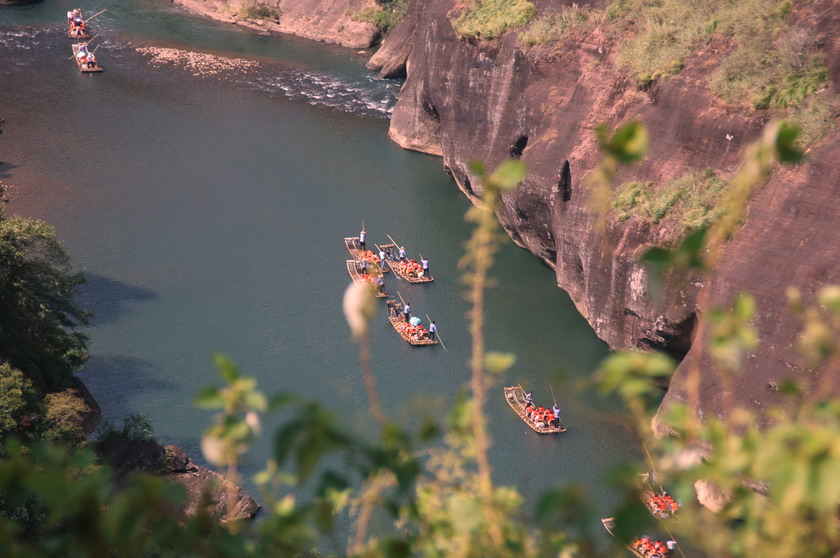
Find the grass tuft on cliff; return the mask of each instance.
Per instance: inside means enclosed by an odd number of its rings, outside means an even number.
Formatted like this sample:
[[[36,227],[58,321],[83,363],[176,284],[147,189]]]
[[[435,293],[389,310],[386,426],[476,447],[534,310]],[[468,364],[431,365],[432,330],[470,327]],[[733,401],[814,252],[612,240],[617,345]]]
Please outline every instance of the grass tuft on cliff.
[[[574,3],[570,6],[563,6],[560,12],[550,11],[534,19],[519,36],[520,41],[529,46],[551,44],[560,40],[572,31],[585,25],[593,16],[596,12],[587,6],[582,7]]]
[[[826,85],[828,80],[828,72],[813,35],[806,30],[792,27],[787,20],[794,6],[790,1],[744,0],[737,2],[718,0],[695,2],[686,0],[615,0],[606,8],[605,19],[619,36],[628,35],[629,39],[620,47],[616,61],[642,85],[679,73],[691,57],[712,49],[727,52],[710,78],[709,87],[712,95],[731,103],[750,102],[756,109],[796,107]]]
[[[815,145],[829,133],[837,129],[837,123],[835,117],[840,111],[840,96],[826,91],[809,99],[794,109],[789,111],[785,121],[789,124],[797,126],[800,130],[799,143],[806,149]]]
[[[407,11],[408,5],[408,0],[377,0],[377,6],[373,7],[369,7],[357,12],[351,14],[351,18],[356,21],[366,22],[374,24],[384,37],[402,20]]]
[[[474,0],[472,6],[453,22],[453,27],[460,38],[465,39],[490,39],[498,37],[510,30],[520,28],[528,24],[536,13],[536,5],[526,0]]]
[[[621,221],[634,217],[653,224],[667,221],[676,225],[679,235],[709,225],[718,219],[721,214],[720,200],[729,183],[715,176],[711,169],[699,170],[688,170],[675,179],[657,188],[651,181],[622,183],[616,190],[613,205],[617,219]]]

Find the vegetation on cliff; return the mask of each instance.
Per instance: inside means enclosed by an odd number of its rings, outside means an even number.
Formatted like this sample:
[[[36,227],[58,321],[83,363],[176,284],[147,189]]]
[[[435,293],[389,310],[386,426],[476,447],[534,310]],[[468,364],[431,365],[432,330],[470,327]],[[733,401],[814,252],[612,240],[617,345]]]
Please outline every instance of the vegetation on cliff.
[[[692,59],[704,52],[720,50],[725,53],[709,79],[709,88],[713,94],[727,102],[738,103],[747,100],[756,108],[784,108],[796,106],[827,84],[827,71],[818,47],[804,29],[791,26],[788,21],[794,6],[790,1],[776,2],[753,0],[733,3],[724,1],[706,2],[688,2],[684,0],[665,0],[661,2],[649,2],[642,0],[616,0],[607,7],[605,19],[622,34],[629,34],[631,38],[621,45],[616,61],[640,82],[646,83],[678,73]]]
[[[722,209],[719,205],[728,183],[717,177],[711,169],[700,170],[689,170],[660,188],[654,188],[651,181],[623,183],[616,189],[613,204],[618,220],[625,220],[633,216],[656,225],[664,220],[674,224],[677,237],[682,237],[683,233],[711,225],[722,214]]]
[[[471,0],[471,6],[452,22],[453,26],[459,37],[471,39],[490,39],[498,37],[509,31],[523,27],[532,19],[536,12],[536,5],[526,0]]]
[[[597,28],[617,47],[615,59],[617,69],[643,85],[678,74],[693,60],[703,56],[711,58],[714,68],[708,76],[708,89],[715,97],[727,103],[739,104],[747,102],[756,108],[784,109],[798,106],[828,84],[828,73],[820,47],[808,30],[806,21],[791,23],[795,6],[788,0],[779,2],[764,0],[693,2],[685,0],[612,0],[603,11],[574,5],[538,15],[519,36],[521,43],[530,46],[556,43],[575,29],[588,25],[593,30]],[[479,33],[469,35],[456,27],[462,36],[486,36]],[[513,9],[514,2],[505,2],[508,11]],[[504,13],[497,8],[494,13]]]
[[[376,6],[367,8],[353,14],[352,18],[357,21],[373,23],[384,37],[402,20],[408,8],[408,0],[376,0]]]
[[[582,6],[574,3],[570,6],[564,6],[558,11],[549,11],[540,15],[532,20],[530,24],[520,33],[519,38],[523,43],[529,46],[550,44],[558,42],[574,30],[583,27],[598,12],[587,6]]]

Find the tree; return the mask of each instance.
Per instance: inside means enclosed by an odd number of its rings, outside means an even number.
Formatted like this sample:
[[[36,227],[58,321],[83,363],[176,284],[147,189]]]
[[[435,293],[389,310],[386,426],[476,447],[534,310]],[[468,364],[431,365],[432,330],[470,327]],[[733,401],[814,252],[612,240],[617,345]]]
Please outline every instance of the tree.
[[[84,281],[83,274],[70,272],[68,256],[56,236],[55,229],[42,221],[7,216],[4,205],[0,204],[0,358],[7,361],[31,379],[37,389],[48,391],[63,389],[67,381],[86,359],[87,337],[74,329],[88,322],[89,314],[77,306],[73,298],[77,289]],[[0,184],[0,198],[4,190]]]

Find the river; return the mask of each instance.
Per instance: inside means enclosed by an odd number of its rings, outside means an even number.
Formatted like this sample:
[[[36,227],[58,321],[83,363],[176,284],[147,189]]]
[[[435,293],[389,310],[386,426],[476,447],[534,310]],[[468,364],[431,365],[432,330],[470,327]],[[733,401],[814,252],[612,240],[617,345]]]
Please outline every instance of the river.
[[[0,180],[10,186],[10,212],[52,222],[78,268],[89,276],[81,301],[97,314],[89,328],[92,358],[82,376],[111,422],[135,412],[148,415],[161,442],[179,444],[200,462],[199,438],[211,415],[190,405],[200,387],[219,382],[210,358],[215,351],[228,355],[268,393],[287,391],[323,402],[359,433],[375,433],[358,366],[358,353],[342,317],[341,300],[348,281],[342,237],[357,234],[363,219],[371,242],[385,242],[387,234],[430,259],[436,282],[426,286],[400,284],[388,276],[385,287],[402,294],[420,315],[431,314],[448,349],[407,346],[393,331],[382,308],[371,330],[374,372],[384,408],[393,417],[439,416],[468,380],[467,308],[457,266],[470,231],[462,216],[470,206],[436,158],[400,149],[387,138],[388,117],[400,84],[377,79],[363,67],[367,57],[350,50],[291,37],[270,36],[185,14],[168,2],[97,0],[82,6],[87,13],[109,8],[90,25],[102,34],[98,58],[105,71],[98,75],[81,75],[72,61],[63,23],[67,0],[0,10],[0,117],[7,119],[0,140]],[[492,272],[498,283],[487,296],[487,348],[517,353],[517,362],[490,394],[487,412],[493,441],[491,460],[496,482],[515,485],[528,498],[550,486],[570,482],[581,484],[605,513],[614,502],[602,479],[611,466],[639,455],[628,417],[619,403],[580,386],[608,353],[542,262],[508,242],[500,252]],[[502,397],[501,383],[519,383],[534,391],[538,403],[550,403],[552,385],[570,431],[557,437],[539,437],[515,416]],[[170,48],[248,60],[227,73],[215,74],[181,63],[156,63],[145,47]],[[270,436],[261,438],[243,465],[246,476],[258,471],[270,453]],[[267,418],[269,432],[282,419]]]

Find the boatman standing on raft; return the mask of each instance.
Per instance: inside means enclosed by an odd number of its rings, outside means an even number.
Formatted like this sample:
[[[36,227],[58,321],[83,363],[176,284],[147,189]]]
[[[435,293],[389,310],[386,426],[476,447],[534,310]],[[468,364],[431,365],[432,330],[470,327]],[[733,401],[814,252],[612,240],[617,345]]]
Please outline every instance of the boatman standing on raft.
[[[421,264],[423,272],[423,276],[426,277],[430,277],[429,264],[429,260],[424,257],[421,256]]]
[[[406,302],[403,308],[403,315],[405,322],[409,322],[410,316],[410,306],[408,302]]]
[[[406,252],[404,247],[400,247],[399,250],[399,259],[402,263],[406,261]]]
[[[560,419],[560,410],[556,402],[552,408],[552,410],[554,418],[554,425],[555,427],[559,427]]]
[[[526,408],[535,406],[534,405],[532,392],[527,392],[525,396]]]
[[[434,321],[430,321],[430,324],[428,329],[429,335],[430,340],[435,340],[435,337],[437,329]]]
[[[359,243],[361,248],[361,252],[366,250],[366,233],[364,229],[362,229],[359,234]]]

